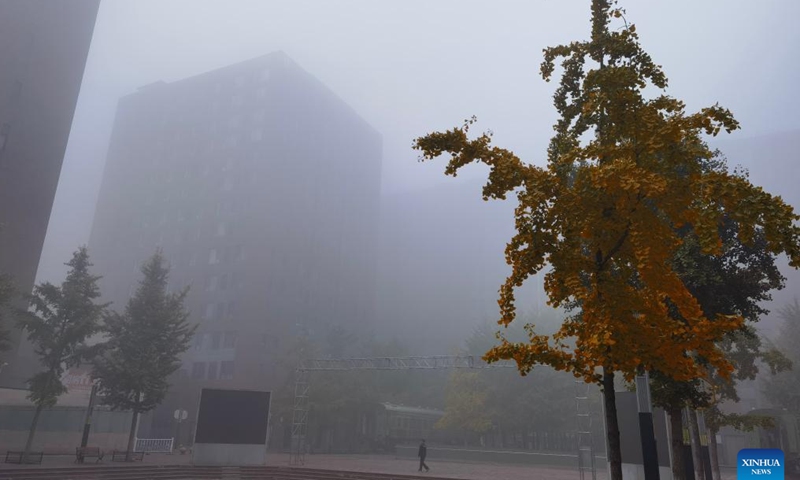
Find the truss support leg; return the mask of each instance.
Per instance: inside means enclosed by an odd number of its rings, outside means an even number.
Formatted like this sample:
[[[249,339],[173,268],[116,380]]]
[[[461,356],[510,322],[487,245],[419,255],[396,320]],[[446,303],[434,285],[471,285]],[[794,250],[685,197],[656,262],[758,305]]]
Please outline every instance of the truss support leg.
[[[591,405],[589,396],[591,385],[579,379],[575,383],[576,417],[577,429],[576,433],[577,459],[580,480],[587,480],[587,474],[591,473],[591,480],[596,480],[596,468],[592,429],[592,424]]]
[[[289,465],[294,466],[299,466],[304,465],[304,459],[306,451],[306,437],[308,421],[308,399],[309,381],[308,383],[309,372],[304,369],[297,369],[295,375],[295,393],[293,407],[291,446]]]

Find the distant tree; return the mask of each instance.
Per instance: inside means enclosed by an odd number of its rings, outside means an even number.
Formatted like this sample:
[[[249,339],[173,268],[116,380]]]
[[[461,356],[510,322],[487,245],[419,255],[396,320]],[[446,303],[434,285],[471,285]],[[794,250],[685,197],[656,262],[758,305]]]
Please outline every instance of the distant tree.
[[[477,372],[454,371],[451,375],[445,391],[445,415],[436,422],[435,428],[455,431],[463,435],[465,445],[471,435],[480,435],[490,431],[492,424],[487,402],[489,397],[489,390],[483,382]]]
[[[500,435],[501,446],[506,447],[506,439],[520,433],[523,437],[532,432],[562,432],[574,430],[576,409],[576,386],[574,377],[564,372],[559,372],[547,367],[534,369],[527,377],[522,377],[513,369],[484,369],[477,372],[481,380],[488,388],[489,393],[486,404],[492,423]],[[477,327],[466,341],[466,354],[480,356],[498,343],[496,328],[487,323]],[[538,329],[556,331],[558,330],[559,311],[545,311],[543,315],[526,315],[525,320],[536,324]],[[510,342],[524,341],[527,333],[520,326],[513,324],[501,330],[503,338]],[[599,397],[590,399],[591,413],[599,413]]]
[[[95,303],[101,295],[97,283],[100,277],[89,274],[91,265],[86,247],[81,247],[73,254],[73,258],[66,265],[70,267],[65,280],[60,287],[47,282],[34,287],[30,300],[30,309],[20,313],[19,326],[26,331],[44,369],[28,380],[30,392],[27,397],[35,404],[36,408],[23,455],[26,460],[31,448],[42,409],[56,405],[59,396],[67,391],[60,379],[66,370],[94,358],[98,351],[98,345],[90,346],[87,341],[100,330],[102,316],[108,304]]]
[[[551,306],[577,305],[580,314],[569,316],[555,335],[542,335],[531,329],[526,342],[506,342],[486,353],[487,360],[514,359],[524,375],[536,365],[546,364],[601,386],[604,397],[610,480],[622,480],[621,446],[614,387],[617,373],[629,380],[643,370],[658,371],[680,382],[708,376],[710,371],[729,377],[733,367],[717,343],[726,333],[739,329],[744,319],[735,315],[708,319],[671,264],[681,242],[678,227],[692,225],[703,253],[719,255],[722,247],[717,226],[725,214],[739,225],[738,236],[747,244],[758,226],[763,228],[770,253],[787,252],[792,267],[800,267],[800,231],[793,208],[737,175],[703,171],[701,160],[713,157],[704,137],[740,128],[730,111],[716,105],[687,114],[684,102],[664,94],[668,77],[641,46],[637,32],[611,0],[591,0],[591,38],[545,49],[540,74],[549,81],[560,61],[563,75],[553,97],[558,116],[545,167],[524,162],[509,150],[493,146],[490,131],[470,139],[474,118],[451,130],[431,133],[414,141],[426,161],[448,153],[450,157],[445,173],[454,175],[473,161],[490,167],[483,198],[505,199],[508,194],[516,193],[515,234],[506,247],[506,259],[513,269],[500,290],[501,323],[506,325],[516,320],[515,291],[531,276],[546,270],[544,285]]]
[[[4,273],[0,273],[0,352],[7,351],[10,347],[10,333],[9,329],[6,325],[6,318],[9,314],[12,300],[18,293],[11,275]],[[0,224],[0,232],[2,232],[2,224]]]
[[[782,321],[778,337],[774,343],[789,359],[792,363],[792,369],[765,380],[763,388],[764,394],[772,404],[784,408],[793,413],[800,415],[800,347],[800,304],[796,298],[792,302],[786,305],[777,312]]]
[[[17,293],[14,283],[10,275],[6,274],[0,274],[0,352],[7,351],[10,347],[10,332],[6,325],[6,318],[8,315],[11,302]]]
[[[140,414],[152,410],[162,402],[170,386],[167,378],[180,367],[180,355],[188,349],[196,327],[190,326],[188,320],[189,315],[184,306],[188,287],[176,293],[167,292],[169,269],[161,253],[157,251],[142,267],[143,277],[135,293],[126,306],[124,313],[110,312],[106,315],[105,321],[108,338],[103,354],[95,362],[93,376],[98,382],[98,392],[103,398],[103,402],[115,410],[132,411],[132,417],[127,448],[128,458],[134,447],[136,422]]]

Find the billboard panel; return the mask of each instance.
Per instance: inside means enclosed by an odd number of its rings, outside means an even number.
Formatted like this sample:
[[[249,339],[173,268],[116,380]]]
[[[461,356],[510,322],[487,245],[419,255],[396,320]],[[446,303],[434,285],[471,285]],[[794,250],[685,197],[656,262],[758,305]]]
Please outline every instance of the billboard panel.
[[[209,389],[204,388],[201,393],[194,444],[266,445],[269,409],[270,403],[270,392],[258,391]]]

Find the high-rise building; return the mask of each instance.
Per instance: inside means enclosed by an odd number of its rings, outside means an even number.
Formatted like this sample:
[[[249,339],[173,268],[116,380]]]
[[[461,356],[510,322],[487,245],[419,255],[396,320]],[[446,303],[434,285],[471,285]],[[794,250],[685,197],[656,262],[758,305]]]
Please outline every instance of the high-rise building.
[[[188,301],[192,321],[199,325],[192,349],[188,352],[172,398],[154,417],[152,435],[172,434],[174,408],[192,409],[200,386],[243,388],[275,388],[279,356],[299,334],[324,335],[328,328],[338,325],[351,330],[368,328],[372,316],[380,192],[382,143],[380,135],[330,90],[280,51],[179,81],[149,85],[120,99],[89,245],[105,299],[114,302],[113,308],[122,309],[141,279],[140,265],[160,247],[171,266],[170,288],[191,285]]]
[[[0,4],[0,272],[11,275],[21,293],[30,293],[34,282],[63,160],[100,0],[74,0],[59,2],[44,0],[3,0]],[[37,362],[31,361],[32,351],[19,330],[12,330],[12,349],[0,356],[0,379],[0,385],[21,387],[36,368]]]

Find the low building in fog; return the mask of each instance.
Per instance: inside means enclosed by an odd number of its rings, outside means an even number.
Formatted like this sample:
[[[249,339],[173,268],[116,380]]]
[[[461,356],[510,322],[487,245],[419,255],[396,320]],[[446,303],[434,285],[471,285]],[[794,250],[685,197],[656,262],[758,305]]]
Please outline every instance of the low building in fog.
[[[373,315],[375,263],[380,195],[382,137],[339,98],[281,51],[172,83],[159,82],[139,89],[119,102],[89,247],[105,299],[114,302],[113,308],[121,310],[138,285],[141,264],[160,246],[172,267],[170,286],[175,289],[191,284],[188,300],[192,321],[199,325],[193,347],[187,354],[170,399],[153,415],[152,430],[143,422],[144,435],[170,436],[175,427],[172,415],[176,408],[188,409],[191,420],[200,386],[275,389],[279,380],[278,361],[299,334],[322,334],[336,324],[351,330],[369,328]]]

